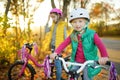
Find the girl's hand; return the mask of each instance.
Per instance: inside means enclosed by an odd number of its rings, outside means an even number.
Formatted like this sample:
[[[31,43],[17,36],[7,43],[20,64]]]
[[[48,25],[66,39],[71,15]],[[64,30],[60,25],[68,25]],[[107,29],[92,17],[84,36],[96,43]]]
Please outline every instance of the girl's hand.
[[[57,53],[53,52],[55,53],[50,54],[50,59],[55,59],[55,58],[57,55]]]
[[[107,57],[101,57],[99,60],[99,64],[101,65],[105,65],[108,60],[109,62],[109,58]]]

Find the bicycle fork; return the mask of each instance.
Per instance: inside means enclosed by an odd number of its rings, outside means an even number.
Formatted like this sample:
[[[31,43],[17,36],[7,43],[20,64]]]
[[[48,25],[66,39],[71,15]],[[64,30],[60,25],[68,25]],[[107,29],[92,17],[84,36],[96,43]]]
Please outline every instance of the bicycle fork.
[[[28,62],[24,62],[24,65],[23,65],[21,70],[18,76],[21,77],[24,72],[25,69]]]

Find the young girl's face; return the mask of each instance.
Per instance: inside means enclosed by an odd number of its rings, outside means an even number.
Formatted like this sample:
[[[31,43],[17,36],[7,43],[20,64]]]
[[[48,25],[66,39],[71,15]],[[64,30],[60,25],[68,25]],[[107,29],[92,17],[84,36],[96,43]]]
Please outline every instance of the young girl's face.
[[[83,18],[80,18],[72,20],[72,22],[71,23],[74,29],[74,30],[79,31],[83,30],[82,29],[85,25],[87,20]]]
[[[58,20],[59,16],[55,13],[51,13],[50,16],[52,19],[54,23],[55,21],[55,24]]]

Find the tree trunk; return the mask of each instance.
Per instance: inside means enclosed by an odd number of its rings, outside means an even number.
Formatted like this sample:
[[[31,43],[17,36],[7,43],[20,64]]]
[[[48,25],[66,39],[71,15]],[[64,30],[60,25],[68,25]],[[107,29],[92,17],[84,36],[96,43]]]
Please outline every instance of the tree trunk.
[[[55,0],[51,0],[51,4],[52,8],[56,8],[54,1]]]
[[[7,25],[8,20],[7,16],[10,6],[10,4],[11,0],[8,0],[5,12],[4,18],[4,22],[3,26],[4,24],[3,31],[6,36],[6,33],[8,27],[8,23]]]
[[[81,8],[86,8],[86,4],[87,4],[89,0],[80,0],[81,2]]]
[[[6,17],[7,16],[10,6],[10,4],[11,0],[8,0],[5,12]]]
[[[70,3],[71,0],[63,0],[63,11],[62,9],[63,13],[63,19],[64,21],[66,17],[67,19],[67,10],[68,12],[67,8]]]

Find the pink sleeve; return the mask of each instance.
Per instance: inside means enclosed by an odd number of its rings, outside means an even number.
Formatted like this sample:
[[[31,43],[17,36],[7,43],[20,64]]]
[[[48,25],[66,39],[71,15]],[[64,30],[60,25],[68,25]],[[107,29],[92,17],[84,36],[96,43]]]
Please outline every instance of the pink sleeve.
[[[58,54],[60,54],[71,42],[70,36],[66,38],[64,42],[63,42],[56,48],[55,52]]]
[[[94,35],[94,41],[100,52],[102,58],[103,57],[108,57],[107,51],[105,46],[99,37],[97,33]]]

